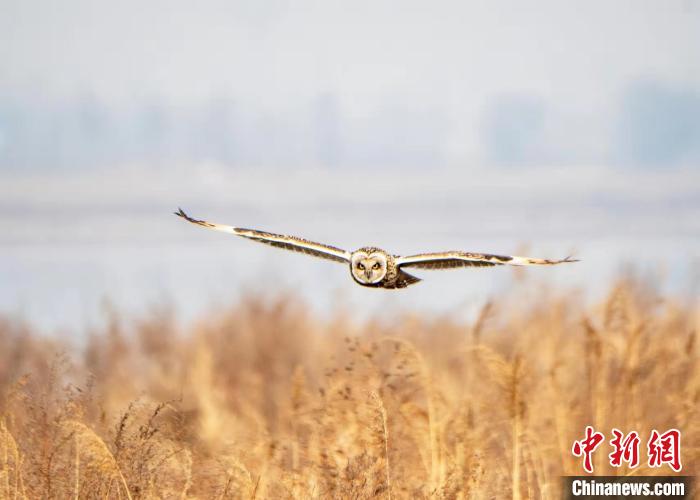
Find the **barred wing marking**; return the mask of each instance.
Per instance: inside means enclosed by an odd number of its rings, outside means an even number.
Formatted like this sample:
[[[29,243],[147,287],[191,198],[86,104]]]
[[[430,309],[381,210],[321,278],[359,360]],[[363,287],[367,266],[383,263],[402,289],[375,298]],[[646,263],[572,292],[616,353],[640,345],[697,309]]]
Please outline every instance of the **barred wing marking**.
[[[281,235],[252,229],[240,228],[195,219],[189,216],[181,209],[174,214],[192,223],[211,229],[236,235],[276,247],[342,263],[348,263],[350,260],[350,253],[342,249],[332,246],[314,242],[305,239],[292,236]]]
[[[514,265],[518,266],[541,265],[553,265],[570,262],[577,262],[577,260],[569,257],[559,260],[553,260],[514,256],[505,256],[489,254],[474,253],[455,251],[421,254],[410,256],[400,257],[395,261],[399,267],[406,267],[428,269],[432,270],[447,269],[462,267],[490,267],[500,265]]]

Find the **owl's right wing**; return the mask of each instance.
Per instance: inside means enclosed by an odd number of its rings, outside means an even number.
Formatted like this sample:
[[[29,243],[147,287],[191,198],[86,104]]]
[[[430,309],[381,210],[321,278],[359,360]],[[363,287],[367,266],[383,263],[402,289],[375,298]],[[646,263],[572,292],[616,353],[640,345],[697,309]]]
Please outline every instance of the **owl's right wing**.
[[[407,267],[429,269],[433,270],[440,269],[448,269],[462,267],[488,267],[500,265],[514,265],[518,266],[541,265],[553,265],[570,262],[577,262],[577,260],[569,257],[559,260],[554,260],[524,257],[499,255],[453,251],[447,252],[421,254],[396,258],[396,264],[400,267]]]
[[[350,253],[342,249],[332,246],[314,242],[305,239],[292,236],[280,235],[251,229],[239,228],[195,219],[187,215],[181,208],[174,214],[190,222],[211,229],[236,235],[276,247],[342,263],[350,263]]]

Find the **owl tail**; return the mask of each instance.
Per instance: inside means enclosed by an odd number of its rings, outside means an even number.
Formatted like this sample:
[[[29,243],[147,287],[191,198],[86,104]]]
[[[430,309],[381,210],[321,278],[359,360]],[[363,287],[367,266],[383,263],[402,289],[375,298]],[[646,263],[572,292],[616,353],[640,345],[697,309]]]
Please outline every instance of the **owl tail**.
[[[417,283],[421,281],[421,279],[414,276],[402,270],[399,270],[395,285],[396,288],[405,288],[413,284]]]

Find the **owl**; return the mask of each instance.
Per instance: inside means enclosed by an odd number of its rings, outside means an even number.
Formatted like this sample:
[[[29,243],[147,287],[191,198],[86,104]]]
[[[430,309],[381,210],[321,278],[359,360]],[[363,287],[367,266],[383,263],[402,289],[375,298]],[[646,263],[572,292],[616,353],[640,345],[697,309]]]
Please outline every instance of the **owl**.
[[[257,230],[241,228],[194,219],[180,209],[174,214],[187,221],[207,228],[236,235],[273,246],[337,262],[348,266],[352,279],[358,284],[365,287],[388,289],[402,289],[422,280],[408,273],[405,269],[423,269],[430,270],[451,269],[463,267],[490,267],[504,265],[526,266],[533,265],[553,265],[578,261],[569,257],[559,260],[555,260],[454,251],[420,254],[408,256],[393,255],[377,247],[363,247],[351,252],[332,246],[318,243],[297,237],[275,234]]]

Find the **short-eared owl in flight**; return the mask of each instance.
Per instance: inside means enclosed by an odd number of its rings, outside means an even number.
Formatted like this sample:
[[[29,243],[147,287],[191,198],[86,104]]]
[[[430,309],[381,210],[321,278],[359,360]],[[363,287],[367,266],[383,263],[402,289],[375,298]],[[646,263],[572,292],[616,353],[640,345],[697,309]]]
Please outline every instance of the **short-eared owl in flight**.
[[[175,214],[190,222],[207,228],[232,234],[284,249],[303,253],[316,257],[335,261],[349,266],[350,273],[353,279],[362,286],[389,289],[404,288],[422,280],[406,272],[406,268],[428,269],[432,270],[465,267],[489,267],[501,265],[527,266],[532,265],[551,265],[578,261],[568,257],[561,260],[554,260],[453,251],[420,254],[409,256],[400,256],[392,255],[377,247],[364,247],[351,252],[332,246],[318,243],[292,236],[279,235],[262,231],[212,223],[202,220],[193,219],[180,209]]]

